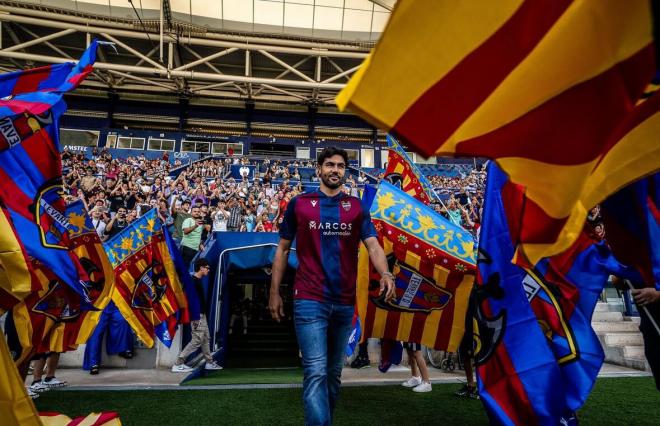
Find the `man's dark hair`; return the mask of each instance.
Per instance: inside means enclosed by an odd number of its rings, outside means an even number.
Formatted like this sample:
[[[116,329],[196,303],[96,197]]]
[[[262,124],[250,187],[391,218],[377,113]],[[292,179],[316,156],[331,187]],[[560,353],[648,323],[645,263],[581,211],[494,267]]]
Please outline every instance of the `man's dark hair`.
[[[194,266],[194,271],[197,272],[203,267],[210,267],[210,265],[207,259],[203,258],[199,258],[195,261]]]
[[[343,149],[334,147],[327,147],[322,150],[318,156],[317,163],[320,167],[326,159],[331,157],[335,155],[341,155],[344,160],[347,167],[349,163],[347,152]]]

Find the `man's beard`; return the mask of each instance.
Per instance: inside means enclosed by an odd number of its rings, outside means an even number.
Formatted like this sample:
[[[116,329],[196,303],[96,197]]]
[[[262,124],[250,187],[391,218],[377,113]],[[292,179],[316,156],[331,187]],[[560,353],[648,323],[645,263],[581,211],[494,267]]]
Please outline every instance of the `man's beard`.
[[[321,179],[324,185],[329,188],[335,190],[333,189],[338,189],[342,184],[342,180],[340,176],[336,175],[338,178],[337,183],[332,183],[334,182],[330,181],[330,177],[334,175],[326,175],[328,176],[321,175]]]

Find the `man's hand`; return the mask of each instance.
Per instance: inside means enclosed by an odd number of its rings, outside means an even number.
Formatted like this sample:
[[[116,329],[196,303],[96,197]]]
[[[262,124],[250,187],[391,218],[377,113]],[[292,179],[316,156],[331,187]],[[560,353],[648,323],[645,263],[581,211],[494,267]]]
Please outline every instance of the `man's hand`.
[[[648,287],[641,289],[635,289],[631,290],[635,303],[639,306],[643,306],[655,303],[660,301],[660,292],[654,288]]]
[[[382,277],[380,281],[380,290],[379,295],[385,294],[385,301],[390,301],[394,299],[396,295],[395,292],[394,276],[390,273],[385,273]]]
[[[272,318],[279,323],[284,316],[284,310],[283,303],[282,299],[280,295],[271,293],[269,299],[269,308]]]

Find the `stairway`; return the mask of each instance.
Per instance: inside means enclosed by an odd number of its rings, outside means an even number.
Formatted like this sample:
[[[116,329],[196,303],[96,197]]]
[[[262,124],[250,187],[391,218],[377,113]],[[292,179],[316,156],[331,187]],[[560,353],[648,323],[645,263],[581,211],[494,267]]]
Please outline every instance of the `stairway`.
[[[226,367],[231,368],[271,368],[300,366],[297,341],[292,321],[284,321],[280,324],[268,318],[267,320],[249,320],[247,334],[242,335],[242,324],[237,320],[234,332],[229,335],[228,352]]]
[[[623,303],[617,299],[608,299],[608,302],[599,302],[596,307],[592,319],[592,326],[597,334],[605,353],[605,362],[619,365],[643,371],[651,371],[644,355],[644,346],[642,336],[639,330],[640,317],[628,317],[623,315]]]

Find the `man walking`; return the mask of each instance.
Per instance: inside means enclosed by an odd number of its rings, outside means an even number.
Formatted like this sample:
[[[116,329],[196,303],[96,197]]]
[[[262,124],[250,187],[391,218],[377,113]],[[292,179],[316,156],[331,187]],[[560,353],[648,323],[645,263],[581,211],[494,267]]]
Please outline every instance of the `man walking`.
[[[321,181],[319,190],[299,195],[289,202],[280,230],[280,240],[273,262],[269,309],[274,319],[279,322],[285,315],[282,299],[279,293],[280,284],[286,268],[292,240],[297,239],[297,253],[299,264],[294,283],[294,321],[304,367],[303,392],[305,423],[309,425],[328,425],[332,423],[332,417],[338,396],[345,348],[351,331],[355,300],[358,251],[360,240],[366,245],[371,261],[382,277],[380,281],[381,293],[386,292],[386,299],[394,298],[394,282],[368,211],[358,198],[346,195],[340,191],[348,163],[348,156],[345,150],[329,147],[320,152],[317,163],[317,173]]]
[[[207,276],[210,270],[209,262],[204,258],[200,258],[195,261],[193,278],[194,286],[198,296],[200,304],[200,320],[191,322],[192,336],[191,340],[181,352],[178,357],[176,362],[172,367],[171,371],[176,373],[181,372],[191,372],[193,368],[185,364],[185,358],[200,348],[206,361],[205,370],[219,370],[223,368],[215,363],[211,355],[210,348],[210,337],[205,312],[207,312],[207,299],[202,284],[202,277]]]

